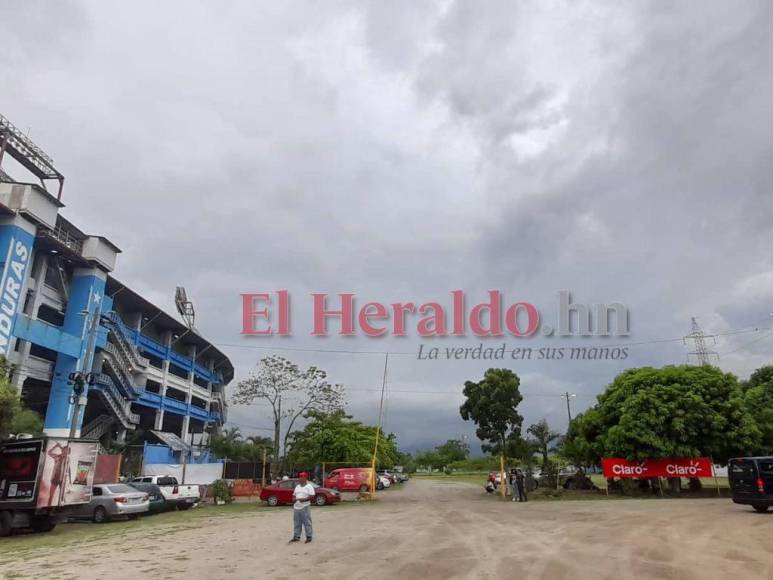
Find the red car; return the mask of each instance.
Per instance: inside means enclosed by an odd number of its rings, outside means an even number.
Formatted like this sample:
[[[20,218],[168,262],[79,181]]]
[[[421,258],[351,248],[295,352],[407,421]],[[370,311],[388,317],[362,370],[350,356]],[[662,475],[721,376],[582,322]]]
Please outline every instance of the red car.
[[[294,502],[293,493],[295,486],[299,484],[299,479],[287,479],[265,487],[261,490],[260,499],[267,502],[269,506],[274,506],[282,504],[291,504]],[[337,491],[320,487],[315,487],[315,496],[313,501],[315,505],[322,506],[336,503],[340,501],[340,495]]]

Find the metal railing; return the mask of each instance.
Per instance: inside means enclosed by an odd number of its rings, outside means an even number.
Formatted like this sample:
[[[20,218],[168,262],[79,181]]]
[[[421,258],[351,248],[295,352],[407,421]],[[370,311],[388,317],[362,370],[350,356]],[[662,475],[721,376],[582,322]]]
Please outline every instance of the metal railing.
[[[83,241],[75,237],[71,232],[60,225],[59,225],[52,229],[46,229],[41,231],[41,235],[49,237],[59,242],[71,250],[79,255],[82,255]]]
[[[107,343],[104,352],[104,362],[110,366],[118,379],[120,384],[124,389],[129,398],[136,399],[142,390],[136,385],[131,371],[132,367],[126,364],[125,358],[121,356],[121,351],[113,343]]]
[[[82,428],[80,437],[92,439],[100,439],[111,427],[114,420],[111,416],[103,414],[99,416]]]
[[[102,395],[104,400],[124,427],[134,429],[140,420],[139,415],[130,412],[125,409],[123,397],[121,396],[111,378],[107,375],[103,373],[97,373],[95,376],[96,382],[94,386],[98,393]]]
[[[122,352],[124,359],[129,367],[135,366],[141,369],[147,368],[149,364],[149,360],[141,355],[138,349],[125,333],[124,325],[119,316],[114,310],[106,314],[104,318],[111,333],[115,337],[117,346]]]

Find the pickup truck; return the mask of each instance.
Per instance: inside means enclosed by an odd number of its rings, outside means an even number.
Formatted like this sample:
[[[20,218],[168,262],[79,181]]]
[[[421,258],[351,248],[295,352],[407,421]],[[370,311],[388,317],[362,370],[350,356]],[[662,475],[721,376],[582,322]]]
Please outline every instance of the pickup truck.
[[[191,508],[200,501],[200,493],[198,485],[181,485],[174,476],[164,476],[155,475],[151,476],[142,476],[136,477],[130,480],[129,484],[136,483],[149,483],[157,485],[160,489],[166,505],[170,507],[175,507],[183,510]]]

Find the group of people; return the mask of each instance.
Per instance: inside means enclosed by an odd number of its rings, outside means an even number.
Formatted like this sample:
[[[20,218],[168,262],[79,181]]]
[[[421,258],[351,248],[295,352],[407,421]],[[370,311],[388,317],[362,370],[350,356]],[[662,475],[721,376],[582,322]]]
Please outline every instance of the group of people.
[[[527,502],[527,484],[525,475],[521,469],[513,468],[509,470],[507,477],[507,484],[509,485],[512,501]],[[496,475],[492,472],[486,485],[486,489],[489,493],[493,493],[496,489],[497,485],[496,479]]]

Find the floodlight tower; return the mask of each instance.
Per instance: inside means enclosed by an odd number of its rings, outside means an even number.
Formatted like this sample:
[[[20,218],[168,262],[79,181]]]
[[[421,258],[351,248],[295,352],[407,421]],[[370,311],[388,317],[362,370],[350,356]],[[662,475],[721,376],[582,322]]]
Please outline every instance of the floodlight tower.
[[[178,311],[189,330],[193,330],[195,321],[195,310],[192,302],[188,300],[186,291],[184,287],[178,285],[175,292],[175,303]]]

